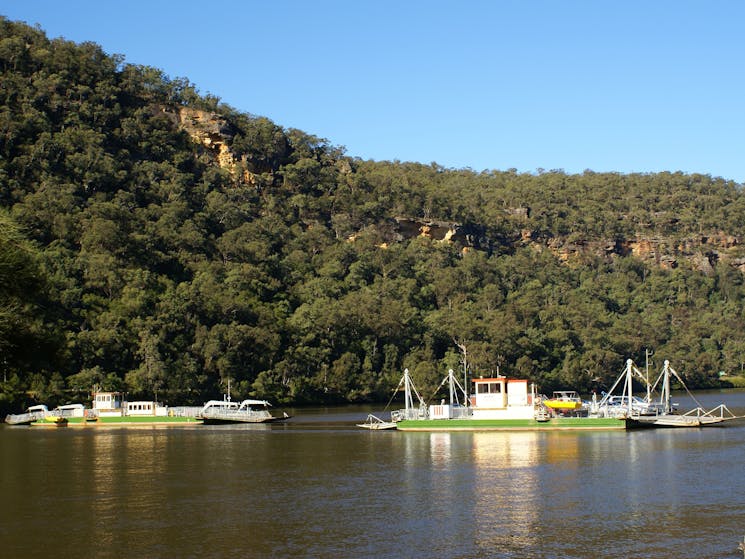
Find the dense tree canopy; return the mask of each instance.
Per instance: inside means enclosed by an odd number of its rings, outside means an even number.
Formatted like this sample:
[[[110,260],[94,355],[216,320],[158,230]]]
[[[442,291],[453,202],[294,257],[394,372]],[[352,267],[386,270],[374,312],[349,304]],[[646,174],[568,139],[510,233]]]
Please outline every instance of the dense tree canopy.
[[[617,375],[627,358],[643,359],[646,348],[654,348],[656,360],[668,359],[696,386],[712,385],[719,370],[738,375],[745,367],[745,291],[738,242],[744,238],[745,206],[741,185],[720,178],[671,172],[652,174],[477,171],[411,163],[362,161],[321,139],[236,110],[200,93],[185,79],[171,79],[155,68],[125,64],[122,57],[106,55],[96,44],[49,40],[41,30],[0,18],[0,324],[1,408],[19,407],[35,399],[51,403],[84,399],[94,385],[177,403],[200,402],[223,391],[229,379],[234,392],[289,403],[387,400],[406,366],[428,396],[449,368],[462,368],[463,348],[472,374],[502,373],[536,381],[542,390],[603,387]],[[475,230],[474,239],[448,242],[401,234],[397,217],[458,223]],[[615,248],[645,239],[678,255],[674,266]],[[728,238],[717,254],[701,239]]]

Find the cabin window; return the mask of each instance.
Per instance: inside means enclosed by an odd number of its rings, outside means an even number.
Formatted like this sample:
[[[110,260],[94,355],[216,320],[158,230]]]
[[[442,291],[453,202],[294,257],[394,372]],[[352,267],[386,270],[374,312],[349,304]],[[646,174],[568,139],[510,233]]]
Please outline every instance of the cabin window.
[[[497,382],[491,383],[482,382],[477,384],[477,394],[498,394],[502,392],[502,384]]]

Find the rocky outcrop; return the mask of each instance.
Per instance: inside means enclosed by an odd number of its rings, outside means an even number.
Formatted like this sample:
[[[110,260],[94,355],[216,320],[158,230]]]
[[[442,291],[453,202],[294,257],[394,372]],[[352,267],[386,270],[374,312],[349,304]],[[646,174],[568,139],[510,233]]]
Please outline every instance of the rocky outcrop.
[[[729,265],[738,269],[743,273],[745,273],[745,258],[741,257],[737,257],[739,258],[733,258],[728,260]]]
[[[236,166],[236,160],[230,149],[230,144],[234,136],[235,132],[226,119],[215,113],[187,107],[180,107],[178,114],[180,127],[189,134],[192,139],[214,153],[218,164],[222,168],[234,171]]]
[[[440,242],[452,242],[461,244],[464,248],[485,249],[489,248],[489,240],[485,237],[483,229],[473,225],[467,225],[451,222],[415,218],[397,217],[395,230],[398,240],[408,239],[419,236],[428,238]]]
[[[232,139],[234,135],[234,131],[225,118],[215,113],[187,107],[180,107],[178,112],[180,126],[196,141],[209,148],[213,149],[217,149],[221,146],[227,145]]]
[[[549,250],[563,261],[570,264],[589,257],[611,258],[633,257],[664,269],[673,269],[685,262],[694,269],[706,274],[712,274],[718,264],[730,265],[745,273],[745,258],[739,255],[741,240],[735,236],[719,233],[674,240],[662,237],[642,237],[630,239],[599,240],[569,239],[565,237],[549,237],[529,229],[520,230],[512,240],[486,238],[483,228],[474,225],[419,218],[397,217],[392,241],[399,241],[420,236],[439,242],[451,242],[460,244],[465,251],[490,249],[495,246],[508,244],[507,251],[520,246],[530,246],[537,250]]]
[[[619,239],[612,241],[568,241],[564,238],[556,237],[545,240],[542,243],[564,261],[569,262],[582,257],[603,257],[608,258],[630,256],[665,269],[674,269],[684,262],[688,262],[692,268],[707,274],[713,273],[717,263],[722,262],[737,267],[745,272],[745,258],[731,257],[732,251],[741,245],[738,237],[722,234],[707,236],[699,236],[676,240],[659,237],[628,239]],[[522,231],[521,238],[523,245],[539,242],[529,231]]]
[[[223,169],[227,170],[245,183],[251,184],[255,183],[255,176],[243,165],[238,165],[245,162],[244,158],[238,159],[230,147],[236,132],[230,123],[223,117],[216,113],[188,107],[179,107],[176,117],[177,125],[183,130],[197,143],[213,154],[216,163]]]

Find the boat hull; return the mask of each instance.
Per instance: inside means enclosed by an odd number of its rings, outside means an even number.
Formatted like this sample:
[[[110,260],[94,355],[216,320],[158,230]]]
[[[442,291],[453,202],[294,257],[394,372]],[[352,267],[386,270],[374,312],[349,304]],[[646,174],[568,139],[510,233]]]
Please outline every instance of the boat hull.
[[[548,400],[542,403],[548,408],[560,411],[570,411],[577,410],[582,408],[582,402],[558,401],[554,401]]]
[[[658,415],[660,416],[639,417],[630,420],[632,428],[648,428],[652,427],[661,428],[701,427],[712,426],[720,426],[727,421],[740,418],[702,417],[668,414]]]
[[[66,418],[65,425],[69,427],[87,427],[94,428],[111,426],[109,427],[157,426],[180,426],[197,425],[202,424],[201,420],[192,417],[170,416],[115,416],[113,417],[100,417],[93,421],[85,417],[76,417]],[[33,422],[30,426],[38,426],[49,425],[42,422]]]
[[[533,419],[476,419],[404,420],[397,423],[397,429],[401,431],[485,431],[514,430],[537,431],[560,430],[626,430],[626,420],[613,418],[561,417],[541,421]]]
[[[244,423],[247,424],[258,424],[279,422],[284,421],[289,418],[281,417],[248,417],[244,418],[236,417],[203,417],[202,421],[207,425],[234,424]]]

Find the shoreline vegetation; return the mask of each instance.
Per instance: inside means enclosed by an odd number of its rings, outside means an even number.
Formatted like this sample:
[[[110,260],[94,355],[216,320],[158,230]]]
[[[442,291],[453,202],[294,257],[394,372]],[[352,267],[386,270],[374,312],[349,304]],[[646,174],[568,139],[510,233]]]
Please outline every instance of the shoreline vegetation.
[[[428,398],[435,393],[444,370],[466,368],[471,376],[502,374],[535,382],[543,392],[567,388],[586,393],[607,387],[629,357],[642,364],[651,348],[651,368],[666,359],[675,363],[690,389],[745,385],[745,198],[742,185],[723,178],[677,172],[623,174],[615,173],[454,169],[408,162],[362,160],[321,138],[230,107],[213,95],[203,95],[186,78],[170,78],[157,68],[126,63],[124,56],[105,54],[98,45],[48,38],[42,30],[0,17],[0,321],[0,415],[40,402],[52,405],[84,400],[95,387],[177,405],[198,404],[232,390],[235,396],[266,398],[278,406],[388,401],[405,367]]]

